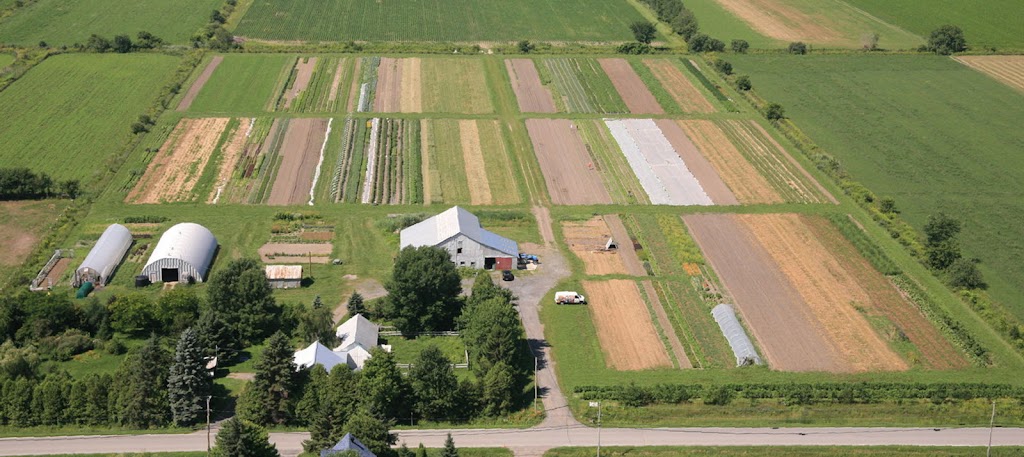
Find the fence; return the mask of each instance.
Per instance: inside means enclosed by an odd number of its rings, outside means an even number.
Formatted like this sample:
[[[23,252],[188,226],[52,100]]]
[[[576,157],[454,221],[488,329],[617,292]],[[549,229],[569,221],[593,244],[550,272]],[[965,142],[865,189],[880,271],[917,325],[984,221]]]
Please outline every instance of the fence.
[[[469,369],[469,360],[468,351],[464,351],[465,363],[455,363],[450,365],[455,369]],[[412,368],[415,364],[403,363],[397,363],[396,365],[398,368],[407,370]]]
[[[73,258],[74,254],[73,250],[65,250],[57,249],[30,284],[30,291],[38,291],[47,290],[53,286],[47,279],[49,274],[60,259],[66,257]]]

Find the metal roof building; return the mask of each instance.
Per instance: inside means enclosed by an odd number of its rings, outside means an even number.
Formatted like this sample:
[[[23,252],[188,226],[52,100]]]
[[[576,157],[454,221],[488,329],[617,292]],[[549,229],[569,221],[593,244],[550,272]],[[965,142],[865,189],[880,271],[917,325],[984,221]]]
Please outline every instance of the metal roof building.
[[[192,223],[180,223],[167,230],[160,239],[141,274],[149,277],[151,282],[204,281],[218,246],[218,242],[211,232],[203,226]]]
[[[302,277],[302,265],[267,265],[265,268],[265,273],[272,288],[297,288],[301,287]]]
[[[736,359],[737,366],[742,366],[754,364],[758,365],[763,364],[762,360],[757,353],[755,348],[736,316],[733,307],[727,304],[720,304],[712,309],[712,314],[731,347]]]
[[[519,253],[518,244],[514,241],[500,236],[482,228],[477,217],[461,207],[456,206],[401,231],[400,236],[400,247],[438,246],[449,251],[452,262],[461,267],[493,269],[512,269],[516,264]]]
[[[105,285],[109,282],[110,276],[121,262],[132,243],[132,235],[126,227],[118,224],[112,224],[102,234],[75,273],[73,285],[77,287],[87,281],[91,282],[96,285]]]

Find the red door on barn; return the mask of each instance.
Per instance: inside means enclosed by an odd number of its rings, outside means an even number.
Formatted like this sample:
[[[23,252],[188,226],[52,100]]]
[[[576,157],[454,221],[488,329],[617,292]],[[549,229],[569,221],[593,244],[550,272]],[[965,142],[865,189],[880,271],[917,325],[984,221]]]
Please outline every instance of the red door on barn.
[[[511,270],[513,267],[513,259],[510,257],[499,257],[495,259],[495,270]]]

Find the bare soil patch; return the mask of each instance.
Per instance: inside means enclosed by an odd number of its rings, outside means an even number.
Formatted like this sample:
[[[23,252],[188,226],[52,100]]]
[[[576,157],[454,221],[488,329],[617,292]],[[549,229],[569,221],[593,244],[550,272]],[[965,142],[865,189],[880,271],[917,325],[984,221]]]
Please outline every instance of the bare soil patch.
[[[47,275],[42,285],[44,286],[57,285],[62,276],[71,264],[71,258],[65,257],[61,257],[54,265]]]
[[[231,135],[227,143],[222,146],[218,173],[215,187],[211,192],[207,201],[209,203],[217,203],[222,192],[229,182],[240,157],[241,157],[244,151],[247,137],[248,121],[243,120]]]
[[[705,113],[715,112],[714,107],[694,85],[685,76],[672,62],[666,59],[645,59],[644,63],[652,72],[661,84],[669,93],[684,112]]]
[[[284,108],[286,109],[290,107],[292,103],[301,93],[307,89],[317,64],[318,58],[314,57],[308,57],[304,62],[302,58],[297,59],[295,67],[296,76],[291,89],[286,92],[284,98]]]
[[[639,370],[673,366],[650,318],[647,307],[639,293],[635,282],[627,280],[612,280],[603,282],[587,281],[583,282],[600,344],[604,353],[607,366],[617,370]]]
[[[835,343],[827,337],[810,308],[767,250],[735,215],[723,214],[696,214],[682,217],[693,237],[732,297],[745,325],[757,341],[764,357],[772,368],[784,371],[812,371],[845,372],[853,371],[853,367],[846,363]]]
[[[651,280],[642,281],[642,286],[649,301],[661,328],[669,342],[669,346],[675,356],[680,368],[692,368],[693,366],[689,359],[681,342],[675,332]]]
[[[663,114],[664,110],[637,74],[625,59],[616,58],[599,59],[599,63],[609,78],[631,113],[640,114]]]
[[[556,108],[551,93],[542,83],[533,60],[529,59],[507,59],[505,63],[521,113],[556,113]]]
[[[177,107],[177,111],[187,111],[201,90],[212,76],[213,73],[223,60],[224,56],[214,56],[210,62],[189,89]]]
[[[908,366],[874,330],[859,308],[869,310],[874,307],[871,298],[845,266],[845,262],[837,258],[821,243],[805,221],[805,216],[790,214],[769,214],[765,215],[739,215],[738,218],[768,252],[809,307],[819,328],[838,349],[847,366],[854,372],[906,370]]]
[[[711,121],[703,120],[678,121],[680,126],[712,165],[738,201],[747,204],[763,204],[780,203],[784,200],[776,193],[768,182],[746,159],[718,126]]]
[[[344,66],[347,60],[345,57],[339,60],[336,70],[335,69],[334,76],[329,94],[328,95],[328,100],[332,102],[336,101],[339,88],[344,75]]]
[[[229,121],[229,118],[205,118],[201,119],[182,119],[147,168],[145,173],[125,200],[131,203],[154,204],[152,203],[191,201],[195,196],[192,192]]]
[[[562,222],[562,228],[563,234],[570,250],[583,261],[585,268],[585,274],[590,275],[626,274],[630,272],[628,272],[618,250],[605,250],[606,243],[612,236],[611,231],[601,217],[595,217],[587,221],[579,222]]]
[[[1024,56],[1020,55],[1013,56],[963,56],[955,57],[956,60],[984,73],[1011,87],[1024,92]]]
[[[333,249],[333,245],[329,243],[268,243],[260,247],[258,251],[263,262],[286,263],[313,263],[324,264],[329,263],[331,254]]]
[[[566,205],[611,204],[611,198],[573,122],[565,119],[528,119],[526,124],[535,153],[538,157],[549,192],[554,203]]]
[[[604,220],[611,232],[611,234],[618,246],[617,251],[620,256],[628,274],[636,276],[646,276],[647,273],[639,259],[635,250],[634,245],[619,215],[605,215]]]
[[[690,171],[696,178],[703,189],[716,205],[735,205],[739,203],[735,196],[719,175],[717,171],[712,165],[699,151],[677,124],[671,120],[664,119],[654,121]]]
[[[402,75],[402,70],[401,59],[391,58],[381,58],[378,70],[378,78],[374,103],[374,112],[401,112]]]
[[[419,113],[423,111],[422,106],[422,92],[421,87],[422,83],[421,58],[407,58],[401,60],[401,98],[400,102],[401,112],[406,113]]]
[[[271,205],[284,205],[303,204],[308,202],[315,169],[319,159],[319,154],[322,147],[328,124],[328,119],[318,119],[298,118],[291,121],[288,126],[280,153],[282,160],[267,203]]]
[[[492,203],[492,197],[480,142],[478,126],[475,120],[460,120],[459,125],[461,146],[472,205],[486,205]]]
[[[831,20],[820,16],[807,14],[778,0],[717,0],[723,7],[745,22],[758,32],[769,37],[788,42],[799,41],[824,42],[841,41],[844,37],[838,34],[837,29]]]

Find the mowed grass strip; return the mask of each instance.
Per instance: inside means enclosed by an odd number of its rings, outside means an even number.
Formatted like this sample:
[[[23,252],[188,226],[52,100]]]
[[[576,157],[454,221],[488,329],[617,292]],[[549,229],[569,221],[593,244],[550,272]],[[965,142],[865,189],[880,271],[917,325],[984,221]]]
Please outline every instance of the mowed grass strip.
[[[961,236],[965,256],[981,258],[981,268],[990,286],[989,293],[1024,320],[1024,246],[1019,235],[1024,219],[1024,158],[1019,153],[1024,142],[1024,131],[1019,124],[1024,95],[949,58],[924,56],[812,56],[791,57],[735,56],[730,58],[738,72],[751,74],[757,91],[767,99],[781,103],[792,120],[823,149],[839,159],[852,176],[879,195],[894,197],[903,217],[920,230],[929,216],[941,211],[956,215],[964,227]]]
[[[279,93],[276,89],[284,67],[294,62],[294,57],[283,55],[257,55],[227,55],[197,96],[190,109],[191,112],[214,113],[252,113],[266,111],[269,100]]]
[[[56,179],[89,179],[104,172],[105,159],[119,151],[130,136],[130,124],[146,109],[177,64],[178,58],[162,55],[106,55],[74,54],[54,56],[38,65],[0,94],[0,163],[9,167],[21,166],[48,173]]]
[[[890,23],[902,27],[923,37],[927,37],[932,31],[945,24],[956,24],[963,29],[969,44],[974,47],[1024,48],[1024,15],[1021,4],[1018,0],[996,0],[974,1],[952,0],[906,1],[877,0],[844,0],[849,4]]]
[[[431,192],[429,192],[432,202],[451,204],[469,204],[471,200],[462,149],[459,120],[429,120],[429,136],[427,141]]]
[[[532,0],[517,2],[497,0],[424,0],[416,2],[397,0],[326,0],[315,2],[292,0],[255,0],[234,32],[240,36],[273,40],[343,41],[352,40],[387,41],[510,41],[523,39],[577,41],[628,41],[633,39],[628,24],[643,19],[638,11],[626,1],[564,0]]]
[[[51,46],[72,45],[78,43],[84,44],[93,33],[109,38],[119,34],[127,34],[134,40],[138,32],[145,31],[162,38],[165,42],[179,44],[187,43],[192,35],[208,22],[211,11],[219,8],[223,2],[219,0],[135,0],[128,2],[117,0],[37,0],[20,9],[13,15],[0,22],[0,42],[24,45],[35,45],[44,40]]]
[[[437,113],[485,114],[494,112],[481,59],[453,58],[421,58],[422,86],[422,112]]]

